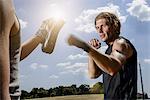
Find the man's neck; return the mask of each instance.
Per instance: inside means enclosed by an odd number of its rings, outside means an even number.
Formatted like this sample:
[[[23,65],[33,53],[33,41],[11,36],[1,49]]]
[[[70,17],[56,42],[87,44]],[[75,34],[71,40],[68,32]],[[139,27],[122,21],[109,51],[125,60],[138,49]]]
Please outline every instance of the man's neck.
[[[106,42],[107,45],[110,46],[108,45],[113,45],[114,41],[119,38],[119,35],[114,35],[114,36],[111,40],[107,41]]]

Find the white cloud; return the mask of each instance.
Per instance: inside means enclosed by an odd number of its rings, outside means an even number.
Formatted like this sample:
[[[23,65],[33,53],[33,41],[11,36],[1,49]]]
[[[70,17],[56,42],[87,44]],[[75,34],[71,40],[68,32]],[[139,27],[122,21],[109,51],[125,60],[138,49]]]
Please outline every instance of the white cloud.
[[[75,63],[75,64],[68,66],[65,67],[65,69],[70,69],[83,67],[87,67],[89,65],[86,63]]]
[[[33,63],[29,66],[33,69],[37,69],[38,65],[37,63]]]
[[[60,78],[56,75],[52,75],[50,76],[49,77],[49,78],[54,79]]]
[[[96,9],[92,9],[84,10],[79,17],[75,19],[75,21],[78,25],[78,28],[77,26],[76,30],[88,33],[93,32],[95,31],[94,22],[95,17],[101,12],[105,11],[110,12],[111,12],[117,15],[123,24],[126,20],[127,16],[121,16],[121,13],[119,11],[119,6],[112,4],[108,4],[108,6],[102,7],[100,7]]]
[[[30,66],[31,68],[35,70],[41,68],[39,69],[44,69],[48,68],[48,65],[45,65],[36,63],[32,63]]]
[[[148,64],[150,64],[150,59],[144,59],[144,62]]]
[[[87,56],[85,52],[81,53],[83,54],[70,55],[69,54],[68,59],[73,60],[78,59],[87,58]]]
[[[48,68],[48,65],[39,65],[39,68]]]
[[[65,74],[70,74],[68,75],[73,74],[74,75],[83,74],[87,74],[87,65],[89,64],[85,63],[75,63],[69,66],[64,67],[64,71],[63,71],[58,74],[62,74],[60,75]]]
[[[60,66],[64,67],[70,65],[72,63],[70,62],[66,62],[62,63],[59,63],[55,66]]]
[[[20,75],[20,78],[24,78],[28,76],[22,75]]]
[[[127,10],[127,12],[129,12],[131,16],[135,16],[136,17],[141,21],[150,21],[150,7],[146,1],[144,0],[133,0],[132,3],[127,4],[127,6],[129,6],[129,8]]]
[[[81,67],[79,68],[66,70],[59,73],[59,74],[63,75],[66,74],[70,74],[68,75],[72,74],[75,75],[79,74],[83,74],[83,75],[87,74],[87,68],[85,67]]]
[[[67,74],[69,72],[67,71],[63,71],[58,74],[64,75],[62,74]]]
[[[23,19],[19,19],[20,24],[22,29],[26,28],[28,23],[27,22],[22,20]]]

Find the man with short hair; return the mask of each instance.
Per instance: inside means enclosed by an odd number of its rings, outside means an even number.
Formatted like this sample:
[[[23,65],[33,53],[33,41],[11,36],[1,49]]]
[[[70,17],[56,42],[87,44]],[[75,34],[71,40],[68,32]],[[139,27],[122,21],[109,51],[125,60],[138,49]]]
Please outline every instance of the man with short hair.
[[[92,39],[88,44],[77,38],[73,36],[69,37],[68,41],[70,45],[74,45],[75,46],[82,49],[87,52],[89,56],[88,71],[89,75],[92,79],[97,78],[101,75],[103,74],[104,92],[104,99],[116,100],[121,99],[119,100],[128,99],[136,99],[137,89],[137,54],[136,50],[129,40],[128,40],[123,37],[119,36],[120,35],[120,31],[121,25],[119,20],[115,14],[107,12],[101,12],[95,19],[95,27],[100,37],[100,39],[108,45],[108,47],[105,53],[105,54],[100,53],[97,49],[101,47],[101,45],[98,39]]]

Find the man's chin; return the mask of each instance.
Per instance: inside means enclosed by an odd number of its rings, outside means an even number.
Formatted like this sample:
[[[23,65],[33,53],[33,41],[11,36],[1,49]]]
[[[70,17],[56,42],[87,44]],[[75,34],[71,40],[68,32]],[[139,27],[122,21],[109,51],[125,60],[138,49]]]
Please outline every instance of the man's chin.
[[[101,40],[102,42],[106,42],[106,39],[102,38]]]

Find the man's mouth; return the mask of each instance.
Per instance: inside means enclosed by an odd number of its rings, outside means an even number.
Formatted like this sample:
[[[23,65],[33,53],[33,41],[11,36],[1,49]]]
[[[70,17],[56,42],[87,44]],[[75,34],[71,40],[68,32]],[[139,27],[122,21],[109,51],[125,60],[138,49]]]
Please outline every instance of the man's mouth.
[[[104,38],[105,34],[104,33],[100,33],[100,37],[101,39]]]

